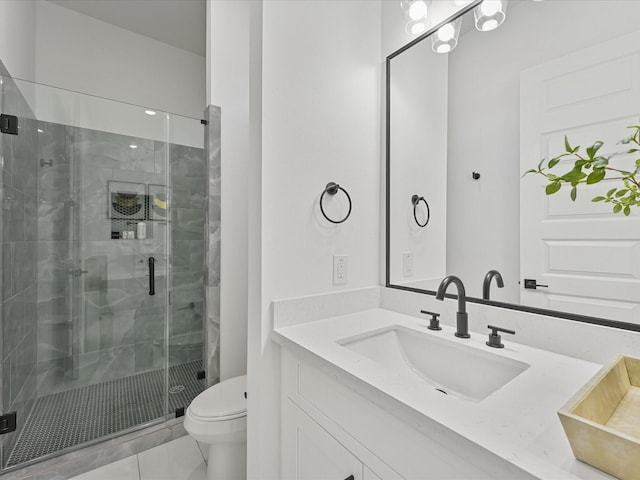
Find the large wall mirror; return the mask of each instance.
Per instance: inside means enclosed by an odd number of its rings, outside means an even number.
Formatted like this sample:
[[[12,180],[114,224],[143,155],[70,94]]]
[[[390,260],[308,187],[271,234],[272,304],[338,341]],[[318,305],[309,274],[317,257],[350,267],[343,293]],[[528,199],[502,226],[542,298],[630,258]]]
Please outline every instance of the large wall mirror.
[[[640,3],[635,0],[509,0],[504,22],[493,31],[478,31],[473,14],[480,2],[474,1],[449,25],[459,32],[456,45],[447,54],[439,44],[437,28],[387,58],[387,286],[433,294],[445,275],[459,276],[474,301],[640,331],[640,205],[631,205],[628,212],[613,213],[613,203],[591,201],[615,187],[624,188],[620,179],[611,174],[596,184],[578,183],[574,201],[568,184],[552,195],[546,195],[547,178],[537,174],[522,175],[529,169],[536,169],[541,159],[551,159],[566,151],[565,137],[586,156],[586,147],[599,140],[604,143],[597,155],[611,156],[610,165],[626,171],[635,169],[640,153],[617,155],[633,145],[618,144],[640,121]],[[491,283],[488,300],[483,300],[483,280],[491,269],[500,272],[505,287],[499,289],[495,277]],[[575,158],[568,154],[551,171],[561,174],[572,169]]]

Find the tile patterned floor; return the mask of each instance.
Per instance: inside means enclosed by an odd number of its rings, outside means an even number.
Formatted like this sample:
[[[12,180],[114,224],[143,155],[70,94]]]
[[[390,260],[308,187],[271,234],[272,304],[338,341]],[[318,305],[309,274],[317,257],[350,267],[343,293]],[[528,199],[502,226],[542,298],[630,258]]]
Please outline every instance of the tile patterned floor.
[[[165,378],[163,370],[158,370],[38,398],[28,418],[8,461],[8,467],[72,446],[76,445],[162,417],[180,407],[186,407],[196,395],[200,393],[204,386],[204,380],[197,380],[196,375],[202,367],[200,362],[192,362],[169,368],[169,400],[168,410],[164,402]]]
[[[135,455],[126,458],[72,478],[71,480],[201,480],[206,480],[206,450],[190,437],[186,436]]]

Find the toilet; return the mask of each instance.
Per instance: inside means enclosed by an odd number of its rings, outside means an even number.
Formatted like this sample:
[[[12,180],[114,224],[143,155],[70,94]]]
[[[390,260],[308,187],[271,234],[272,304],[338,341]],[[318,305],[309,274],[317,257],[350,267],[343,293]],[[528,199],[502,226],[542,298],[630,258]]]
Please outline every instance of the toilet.
[[[207,480],[246,480],[246,432],[247,428],[246,417],[246,375],[225,380],[207,389],[198,395],[190,404],[185,414],[184,426],[189,435],[197,441],[208,445],[209,449],[208,455]]]

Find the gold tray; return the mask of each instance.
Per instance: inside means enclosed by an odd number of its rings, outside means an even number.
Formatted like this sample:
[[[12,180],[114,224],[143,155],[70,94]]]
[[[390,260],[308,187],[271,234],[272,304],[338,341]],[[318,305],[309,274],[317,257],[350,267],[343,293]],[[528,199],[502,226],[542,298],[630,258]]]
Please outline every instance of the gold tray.
[[[576,458],[618,478],[626,480],[640,480],[640,358],[621,356],[611,365],[602,369],[558,412],[561,422]]]

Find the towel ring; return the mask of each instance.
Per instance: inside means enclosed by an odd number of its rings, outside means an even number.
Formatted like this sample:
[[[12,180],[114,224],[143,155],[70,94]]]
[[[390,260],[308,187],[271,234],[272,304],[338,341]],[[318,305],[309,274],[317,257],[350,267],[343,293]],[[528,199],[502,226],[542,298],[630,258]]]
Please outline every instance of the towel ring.
[[[352,203],[351,198],[346,190],[338,184],[334,182],[329,182],[326,186],[320,198],[320,209],[324,217],[330,222],[336,224],[342,223],[347,220],[351,213],[352,207]],[[337,194],[339,190],[343,191],[347,198],[349,203],[348,211],[346,215],[343,219],[339,220],[334,220],[328,217],[324,210],[323,205],[323,201],[324,197],[327,193],[332,196]]]
[[[424,197],[419,197],[418,195],[414,194],[411,199],[413,206],[413,212],[414,218],[416,222],[419,227],[424,228],[429,223],[430,217],[430,209],[428,203]],[[427,210],[427,218],[423,225],[418,220],[416,211],[417,207],[420,202],[424,202]]]

